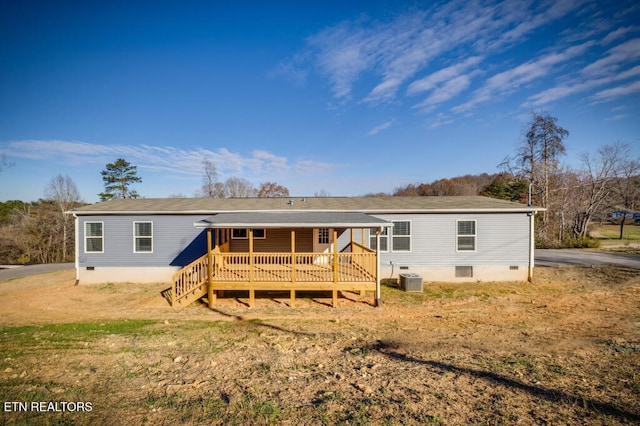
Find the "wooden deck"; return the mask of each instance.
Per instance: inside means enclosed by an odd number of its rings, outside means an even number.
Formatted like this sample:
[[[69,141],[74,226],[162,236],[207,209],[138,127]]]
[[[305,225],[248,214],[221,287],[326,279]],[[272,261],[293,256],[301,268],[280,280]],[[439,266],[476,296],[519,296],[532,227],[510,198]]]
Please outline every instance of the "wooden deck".
[[[247,290],[249,294],[249,305],[253,306],[256,291],[266,290],[279,291],[290,291],[292,306],[295,302],[295,291],[332,291],[334,307],[337,304],[337,291],[359,291],[362,295],[366,291],[375,291],[377,280],[377,262],[376,253],[368,250],[345,253],[229,253],[216,252],[203,256],[174,275],[172,297],[173,305],[186,305],[208,294],[209,304],[213,305],[218,294],[226,290]]]

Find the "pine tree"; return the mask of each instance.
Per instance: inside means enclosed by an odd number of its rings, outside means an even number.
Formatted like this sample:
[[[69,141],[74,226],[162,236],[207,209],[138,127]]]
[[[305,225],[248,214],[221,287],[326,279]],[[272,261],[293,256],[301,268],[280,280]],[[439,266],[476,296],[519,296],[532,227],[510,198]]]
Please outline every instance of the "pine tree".
[[[101,201],[105,201],[116,198],[135,198],[140,197],[136,190],[130,190],[130,185],[134,183],[141,182],[141,178],[137,174],[137,166],[131,164],[124,159],[120,158],[113,163],[108,163],[105,170],[101,170],[102,178],[104,183],[105,191],[99,194]]]

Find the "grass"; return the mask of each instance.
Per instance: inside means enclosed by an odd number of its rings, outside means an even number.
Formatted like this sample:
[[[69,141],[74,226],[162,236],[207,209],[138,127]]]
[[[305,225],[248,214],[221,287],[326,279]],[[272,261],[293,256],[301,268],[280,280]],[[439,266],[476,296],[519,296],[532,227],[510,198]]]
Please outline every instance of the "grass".
[[[4,401],[92,401],[92,413],[0,413],[0,424],[255,424],[462,424],[474,421],[479,424],[632,424],[640,421],[640,378],[637,368],[640,358],[640,318],[637,313],[638,271],[611,267],[603,268],[560,268],[540,275],[540,283],[428,283],[423,293],[408,293],[384,285],[382,310],[359,303],[342,303],[337,309],[324,306],[298,309],[262,307],[251,309],[222,304],[215,313],[205,308],[167,312],[168,320],[117,320],[0,328],[0,398]]]
[[[626,224],[623,231],[623,240],[620,239],[620,229],[619,225],[613,224],[602,224],[600,225],[593,225],[590,229],[590,234],[595,238],[600,239],[603,243],[607,242],[611,243],[611,240],[618,244],[628,242],[640,242],[640,225]]]
[[[61,349],[73,349],[80,348],[107,335],[137,336],[144,335],[152,335],[162,333],[159,329],[150,327],[158,321],[146,320],[122,320],[124,321],[54,324],[38,326],[4,327],[0,329],[0,358],[14,355],[27,351],[51,351]]]

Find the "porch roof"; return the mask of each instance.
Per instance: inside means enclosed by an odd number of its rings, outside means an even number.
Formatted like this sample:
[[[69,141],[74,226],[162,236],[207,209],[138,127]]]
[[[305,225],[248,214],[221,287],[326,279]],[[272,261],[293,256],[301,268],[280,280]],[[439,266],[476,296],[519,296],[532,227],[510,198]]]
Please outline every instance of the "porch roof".
[[[220,213],[195,223],[195,227],[208,228],[280,228],[284,227],[301,228],[382,228],[392,226],[391,222],[362,213],[352,212],[267,212],[258,211],[254,212]]]

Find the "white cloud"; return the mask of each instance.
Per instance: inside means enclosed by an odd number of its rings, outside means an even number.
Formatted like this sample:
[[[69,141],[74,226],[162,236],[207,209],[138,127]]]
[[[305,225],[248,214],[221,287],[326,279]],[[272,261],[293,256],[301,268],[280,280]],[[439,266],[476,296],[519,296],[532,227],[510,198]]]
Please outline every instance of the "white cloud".
[[[616,40],[623,37],[627,34],[638,31],[640,27],[634,26],[628,26],[624,27],[618,28],[616,30],[612,31],[605,36],[602,41],[603,44],[609,44]]]
[[[410,84],[407,90],[407,95],[413,95],[434,89],[438,85],[452,79],[456,78],[471,67],[479,64],[482,59],[480,56],[472,56],[462,62],[439,70],[421,79],[417,80]]]
[[[355,85],[366,77],[374,76],[377,80],[361,100],[373,104],[395,99],[400,87],[420,73],[428,70],[432,63],[456,50],[463,51],[471,57],[460,65],[466,68],[480,64],[479,56],[498,51],[508,45],[516,43],[538,28],[560,18],[580,6],[580,2],[575,0],[535,3],[529,0],[499,2],[490,4],[460,0],[454,0],[423,10],[412,9],[387,21],[377,21],[365,18],[343,22],[323,30],[308,39],[309,48],[304,54],[330,82],[334,98],[345,101],[352,98]],[[444,78],[446,74],[432,75],[432,81],[427,77],[411,84],[407,93],[414,94],[432,88],[438,78]],[[455,73],[450,78],[456,78],[462,71],[452,66],[441,71]],[[446,77],[438,83],[445,83]]]
[[[436,117],[435,121],[432,122],[430,126],[432,128],[436,128],[445,125],[453,123],[453,119],[452,119],[448,116],[442,113],[438,113]]]
[[[541,78],[547,77],[551,70],[585,52],[589,47],[593,45],[593,42],[586,42],[580,45],[570,47],[559,53],[551,53],[494,75],[486,80],[485,84],[474,92],[470,100],[453,108],[453,111],[458,113],[467,111],[479,104],[513,92],[519,89],[524,85]]]
[[[584,73],[582,73],[566,82],[560,85],[546,89],[530,97],[524,102],[522,106],[528,108],[542,106],[571,95],[590,91],[602,86],[614,84],[626,80],[640,77],[640,65],[635,66],[622,72],[615,72],[616,68],[612,68],[610,73],[599,78],[592,78]],[[608,97],[601,95],[597,97],[591,96],[598,101],[608,100],[625,95],[624,90],[614,90],[611,88]]]
[[[340,166],[336,164],[319,162],[307,159],[297,160],[290,164],[287,158],[262,150],[253,151],[249,156],[223,148],[212,150],[202,148],[186,149],[167,146],[138,145],[133,146],[94,144],[80,141],[42,140],[24,140],[7,142],[7,148],[12,157],[77,166],[96,164],[96,170],[101,169],[104,165],[120,157],[124,158],[139,169],[178,175],[197,177],[202,175],[202,158],[208,158],[214,163],[221,178],[232,176],[244,177],[250,180],[290,177],[300,173],[313,174],[325,173]]]
[[[610,101],[615,98],[632,95],[632,94],[640,92],[640,81],[636,81],[625,85],[603,90],[596,93],[591,97],[597,101]]]
[[[369,137],[375,135],[381,131],[387,129],[393,124],[394,120],[390,120],[388,121],[383,123],[372,128],[368,133]]]
[[[640,38],[636,38],[618,45],[612,48],[608,51],[606,56],[591,64],[584,68],[582,72],[585,75],[594,78],[616,72],[623,66],[634,61],[640,60]]]

